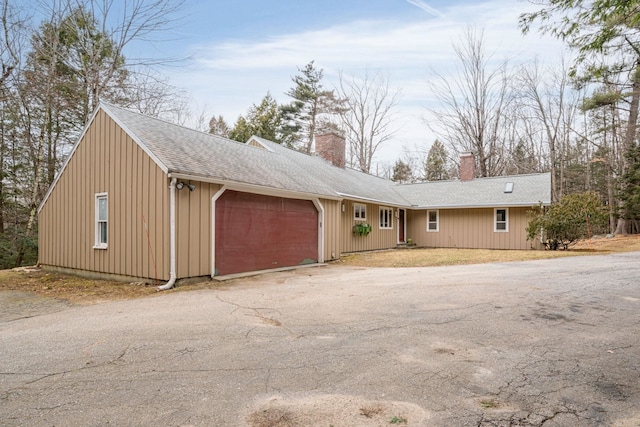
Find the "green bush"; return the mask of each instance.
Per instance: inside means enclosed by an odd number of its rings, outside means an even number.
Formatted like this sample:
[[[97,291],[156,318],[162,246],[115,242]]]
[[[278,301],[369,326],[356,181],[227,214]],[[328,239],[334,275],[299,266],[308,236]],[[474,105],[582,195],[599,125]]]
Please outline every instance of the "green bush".
[[[580,239],[599,233],[607,228],[608,212],[595,191],[575,194],[566,195],[558,202],[547,208],[540,205],[533,207],[529,212],[530,218],[527,228],[527,239],[534,240],[541,237],[542,241],[548,249],[555,250],[561,247],[565,250]]]

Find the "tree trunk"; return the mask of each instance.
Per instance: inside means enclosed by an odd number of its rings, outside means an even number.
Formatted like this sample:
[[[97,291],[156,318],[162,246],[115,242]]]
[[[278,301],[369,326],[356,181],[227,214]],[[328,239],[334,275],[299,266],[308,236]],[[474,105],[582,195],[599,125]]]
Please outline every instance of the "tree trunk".
[[[26,251],[26,242],[32,235],[34,226],[36,222],[38,199],[43,161],[44,151],[44,141],[45,135],[41,132],[39,139],[33,166],[33,179],[32,183],[29,207],[30,208],[29,217],[22,241],[18,244],[17,255],[15,263],[15,267],[21,267]]]
[[[629,116],[623,144],[623,151],[624,155],[623,160],[621,175],[624,176],[629,167],[628,157],[627,154],[635,141],[639,106],[640,102],[640,58],[638,58],[633,76],[632,89],[632,95],[630,103]],[[618,218],[618,221],[615,234],[628,234],[627,228],[626,219],[622,218]],[[619,207],[623,210],[624,206],[622,202],[621,202]],[[623,187],[626,184],[622,183]]]
[[[618,218],[617,226],[615,232],[616,235],[624,235],[628,234],[627,229],[627,221],[623,218]]]

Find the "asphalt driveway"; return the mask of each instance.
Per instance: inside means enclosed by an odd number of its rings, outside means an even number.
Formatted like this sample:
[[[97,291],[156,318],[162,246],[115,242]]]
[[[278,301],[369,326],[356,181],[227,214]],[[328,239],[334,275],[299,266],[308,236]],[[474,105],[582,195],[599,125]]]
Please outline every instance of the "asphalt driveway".
[[[22,295],[0,295],[0,376],[0,424],[4,426],[126,425],[287,426],[413,425],[436,426],[640,426],[640,252],[610,255],[470,266],[396,269],[371,269],[333,266],[271,274],[242,280],[211,290],[161,293],[153,297],[81,307],[65,305],[21,311]]]

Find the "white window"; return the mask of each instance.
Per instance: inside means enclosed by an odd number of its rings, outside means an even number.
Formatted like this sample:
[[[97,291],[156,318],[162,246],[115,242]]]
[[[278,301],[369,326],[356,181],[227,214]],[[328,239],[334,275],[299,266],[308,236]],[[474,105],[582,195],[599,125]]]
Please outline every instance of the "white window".
[[[366,205],[356,204],[354,204],[354,219],[359,220],[366,220]]]
[[[393,209],[385,207],[380,207],[379,212],[379,229],[393,229]]]
[[[505,209],[497,209],[497,207],[494,211],[494,232],[508,232],[508,209],[504,208]]]
[[[430,232],[438,232],[439,230],[439,211],[437,210],[428,210],[427,213],[427,231]]]
[[[108,202],[107,193],[96,193],[95,198],[95,248],[106,249],[108,241]]]

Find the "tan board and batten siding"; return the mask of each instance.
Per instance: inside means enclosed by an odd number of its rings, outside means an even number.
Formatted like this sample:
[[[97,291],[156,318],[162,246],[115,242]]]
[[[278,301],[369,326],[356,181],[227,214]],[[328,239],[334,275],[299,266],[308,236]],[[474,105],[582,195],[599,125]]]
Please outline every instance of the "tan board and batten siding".
[[[211,266],[212,248],[211,244],[212,234],[211,226],[212,210],[212,198],[221,187],[220,185],[191,181],[186,182],[196,186],[196,190],[192,192],[185,188],[176,192],[176,231],[177,235],[176,258],[176,274],[178,278],[206,276],[211,274]]]
[[[538,241],[527,241],[526,228],[528,221],[526,212],[530,208],[512,207],[508,209],[508,216],[509,232],[494,232],[494,208],[458,209],[439,209],[439,232],[427,232],[427,210],[409,211],[407,235],[419,246],[439,248],[517,249],[521,250],[541,247]]]
[[[341,212],[341,237],[342,235],[341,250],[343,253],[392,248],[397,246],[397,231],[398,221],[394,214],[392,229],[380,229],[379,224],[379,208],[384,206],[376,204],[344,200],[345,207],[344,212]],[[354,225],[361,222],[365,222],[371,225],[372,229],[371,233],[366,236],[362,236],[354,235],[352,230]],[[354,219],[354,204],[362,205],[366,205],[366,219],[362,221]]]
[[[40,213],[39,224],[40,264],[45,265],[126,276],[167,280],[169,276],[169,196],[167,176],[153,161],[103,110],[95,116],[93,125],[89,127]],[[95,193],[108,192],[108,249],[94,249],[95,237]]]
[[[322,225],[324,234],[324,260],[326,261],[338,259],[341,253],[340,228],[341,202],[335,200],[321,199],[319,201],[324,210],[324,221]]]
[[[39,215],[39,261],[44,266],[143,279],[165,281],[170,279],[170,177],[111,117],[119,117],[101,108],[75,148],[41,208]],[[398,207],[346,199],[334,200],[327,192],[303,194],[303,200],[313,200],[316,208],[324,214],[317,219],[322,222],[319,236],[324,260],[338,259],[344,253],[391,248],[398,244]],[[439,209],[439,232],[426,231],[427,210],[411,210],[407,205],[405,220],[406,228],[405,238],[411,238],[417,246],[440,247],[515,249],[540,248],[540,243],[526,240],[526,207],[509,207],[509,232],[494,232],[494,208]],[[212,274],[212,198],[222,189],[220,184],[190,181],[197,188],[192,192],[186,187],[175,191],[176,261],[176,278],[207,276]],[[108,244],[106,249],[95,249],[95,196],[99,193],[108,193]],[[393,208],[392,229],[380,229],[380,208]],[[353,235],[352,227],[359,222],[366,222],[372,226],[372,232],[366,236]],[[354,204],[366,205],[366,219],[362,221],[354,218]],[[237,150],[236,143],[228,142],[228,150]],[[318,193],[330,198],[315,198]],[[281,150],[280,146],[274,145],[272,149]],[[139,117],[131,120],[135,124]]]

